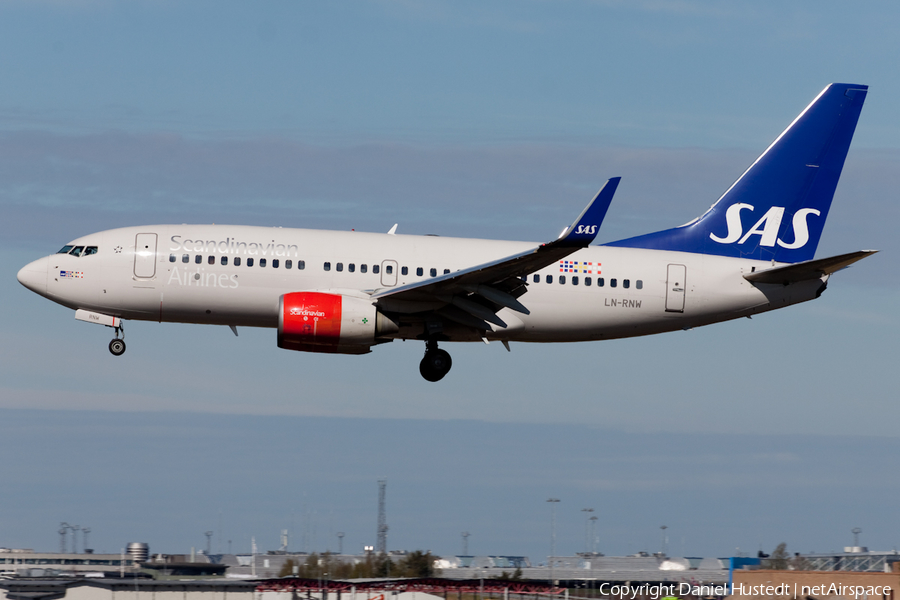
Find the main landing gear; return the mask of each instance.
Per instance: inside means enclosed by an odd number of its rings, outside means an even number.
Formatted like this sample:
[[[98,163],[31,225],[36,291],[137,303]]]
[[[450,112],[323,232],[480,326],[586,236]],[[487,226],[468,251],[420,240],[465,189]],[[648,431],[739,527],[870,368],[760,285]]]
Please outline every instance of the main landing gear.
[[[124,341],[124,329],[121,324],[115,327],[115,333],[116,337],[109,342],[109,351],[115,356],[120,356],[126,351],[126,345]]]
[[[430,382],[436,382],[442,379],[449,371],[452,365],[452,360],[449,353],[437,347],[437,341],[433,339],[429,339],[426,343],[426,352],[420,364],[420,372],[424,379]]]

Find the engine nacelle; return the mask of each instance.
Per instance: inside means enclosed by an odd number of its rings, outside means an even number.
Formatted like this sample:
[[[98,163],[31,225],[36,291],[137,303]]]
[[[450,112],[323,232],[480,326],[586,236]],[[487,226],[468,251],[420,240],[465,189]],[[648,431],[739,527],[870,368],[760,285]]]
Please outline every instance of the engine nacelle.
[[[351,354],[362,354],[370,352],[370,346],[381,342],[375,338],[399,331],[397,324],[382,315],[369,300],[354,297],[320,292],[296,292],[283,295],[280,299],[277,343],[280,348],[302,351]]]

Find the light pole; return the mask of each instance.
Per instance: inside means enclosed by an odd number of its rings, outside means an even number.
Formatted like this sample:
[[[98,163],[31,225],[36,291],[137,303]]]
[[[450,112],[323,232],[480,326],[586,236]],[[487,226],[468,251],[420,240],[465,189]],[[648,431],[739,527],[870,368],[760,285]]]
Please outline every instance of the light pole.
[[[598,517],[596,516],[591,516],[589,520],[591,525],[590,530],[591,528],[590,534],[591,546],[590,550],[592,554],[596,554],[597,550],[596,524]]]
[[[667,556],[667,541],[665,532],[668,527],[664,525],[660,527],[661,531],[662,552],[662,556],[665,557]]]
[[[462,548],[462,556],[468,556],[468,538],[471,534],[467,531],[461,533],[462,541],[463,541]]]
[[[554,585],[554,569],[553,558],[556,554],[556,550],[555,546],[556,542],[556,520],[555,516],[556,510],[556,504],[560,502],[560,499],[556,498],[550,498],[546,501],[551,504],[551,533],[550,556],[548,557],[548,561],[550,568],[550,582],[551,586]]]
[[[585,508],[581,510],[584,512],[586,517],[585,528],[585,553],[590,552],[589,543],[590,535],[589,537],[590,521],[590,517],[594,510],[593,508]]]
[[[339,556],[343,554],[342,549],[342,541],[345,535],[345,533],[343,532],[339,532],[336,534],[339,540],[338,552]]]

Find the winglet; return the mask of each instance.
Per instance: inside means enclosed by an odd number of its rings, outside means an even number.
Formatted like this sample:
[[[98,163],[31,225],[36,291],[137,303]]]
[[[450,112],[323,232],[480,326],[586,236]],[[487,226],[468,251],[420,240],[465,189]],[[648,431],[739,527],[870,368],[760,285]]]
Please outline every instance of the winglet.
[[[621,178],[615,177],[608,180],[571,226],[567,228],[564,232],[553,244],[557,246],[576,247],[587,247],[595,238],[604,219]]]

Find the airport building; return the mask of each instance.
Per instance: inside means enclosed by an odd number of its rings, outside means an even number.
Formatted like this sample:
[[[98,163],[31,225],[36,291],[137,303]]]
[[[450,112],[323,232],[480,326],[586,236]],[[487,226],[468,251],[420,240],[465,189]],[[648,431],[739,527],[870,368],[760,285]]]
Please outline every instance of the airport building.
[[[122,572],[133,573],[138,569],[135,557],[126,553],[119,554],[69,553],[42,553],[27,549],[12,549],[0,548],[0,575],[51,576],[62,573],[81,574],[100,574],[104,572]]]
[[[887,551],[870,551],[865,547],[857,547],[845,547],[843,553],[823,553],[797,554],[799,558],[805,561],[804,568],[808,570],[821,571],[881,572],[892,572],[895,564],[900,562],[900,554],[897,550]]]

